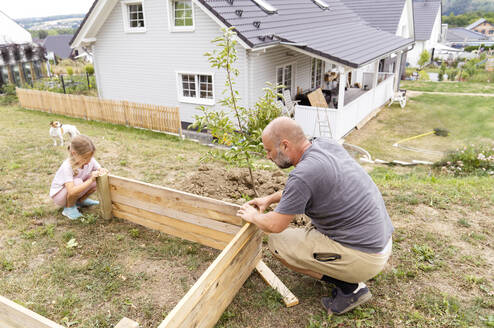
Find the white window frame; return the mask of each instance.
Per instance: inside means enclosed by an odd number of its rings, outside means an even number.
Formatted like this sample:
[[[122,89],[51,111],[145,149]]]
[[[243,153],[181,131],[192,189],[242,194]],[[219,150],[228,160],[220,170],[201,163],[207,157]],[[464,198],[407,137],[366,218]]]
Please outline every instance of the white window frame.
[[[325,62],[323,60],[316,58],[313,57],[311,60],[311,89],[315,89],[321,87],[322,87],[323,83],[324,67]],[[320,76],[319,81],[316,81],[315,79],[316,77],[315,72],[312,65],[314,60],[317,62],[318,61],[320,61],[321,65],[320,66]]]
[[[124,28],[125,33],[142,33],[146,32],[147,24],[148,26],[148,21],[146,18],[144,2],[144,0],[124,0],[126,1],[121,1],[122,12]],[[143,27],[131,27],[130,25],[129,6],[131,5],[140,5],[142,6],[144,25]]]
[[[173,2],[178,1],[176,0],[167,0],[168,6],[167,5],[168,11],[168,23],[169,31],[172,32],[191,32],[195,31],[195,24],[196,20],[195,16],[194,1],[190,0],[191,4],[192,12],[192,26],[175,26],[175,24]]]
[[[209,106],[215,105],[214,73],[210,72],[196,72],[180,71],[176,71],[177,89],[177,97],[179,102],[196,104],[203,105],[211,105]],[[206,75],[211,76],[212,84],[212,94],[213,98],[200,98],[200,91],[199,76],[202,75]],[[196,97],[187,97],[183,95],[182,75],[195,75],[195,83]]]
[[[292,66],[291,77],[291,86],[287,86],[288,90],[289,89],[293,98],[294,95],[293,90],[294,90],[295,80],[295,76],[296,76],[295,72],[296,68],[296,63],[294,62],[288,62],[290,63],[280,64],[282,65],[277,65],[275,69],[275,78],[274,80],[277,85],[279,84],[278,81],[278,69],[281,68],[284,68],[288,66]],[[286,71],[283,69],[283,73],[284,72]],[[284,78],[284,73],[283,74],[283,80]]]

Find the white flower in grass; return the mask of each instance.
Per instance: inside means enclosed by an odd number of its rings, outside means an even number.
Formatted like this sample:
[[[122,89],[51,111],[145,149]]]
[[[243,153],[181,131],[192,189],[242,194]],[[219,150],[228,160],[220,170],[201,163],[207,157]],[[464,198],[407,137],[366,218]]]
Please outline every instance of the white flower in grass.
[[[477,157],[478,161],[479,160],[485,161],[486,159],[485,155],[483,153],[479,153]]]

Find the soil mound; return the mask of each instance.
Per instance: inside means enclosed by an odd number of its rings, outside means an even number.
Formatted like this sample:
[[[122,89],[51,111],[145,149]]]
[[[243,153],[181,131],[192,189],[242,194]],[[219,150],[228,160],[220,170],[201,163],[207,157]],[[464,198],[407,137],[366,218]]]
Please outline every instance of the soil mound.
[[[197,171],[186,179],[180,189],[192,193],[234,203],[238,204],[242,204],[246,201],[255,197],[250,178],[249,172],[247,168],[224,168],[216,167],[212,164],[202,164]],[[256,186],[259,196],[263,196],[268,195],[283,189],[287,178],[287,174],[281,171],[270,171],[258,170],[253,172]]]

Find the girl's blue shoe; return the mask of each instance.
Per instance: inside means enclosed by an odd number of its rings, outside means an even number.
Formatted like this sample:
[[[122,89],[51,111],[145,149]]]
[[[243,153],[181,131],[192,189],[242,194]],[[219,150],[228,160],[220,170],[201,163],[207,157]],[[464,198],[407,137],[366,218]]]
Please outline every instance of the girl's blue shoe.
[[[72,220],[75,220],[82,216],[82,215],[79,211],[76,206],[71,206],[73,207],[65,207],[63,211],[62,210],[62,215],[66,216],[67,217]]]
[[[99,205],[99,201],[87,198],[82,201],[76,203],[76,206],[83,207],[87,207],[95,205]]]

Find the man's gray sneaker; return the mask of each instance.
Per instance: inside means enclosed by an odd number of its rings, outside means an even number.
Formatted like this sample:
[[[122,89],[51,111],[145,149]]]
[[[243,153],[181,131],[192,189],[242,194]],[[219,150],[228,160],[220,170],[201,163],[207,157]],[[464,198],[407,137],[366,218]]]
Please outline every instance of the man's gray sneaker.
[[[340,315],[345,313],[353,309],[358,306],[363,304],[371,299],[372,295],[368,287],[364,285],[364,287],[358,288],[356,291],[349,294],[344,294],[339,287],[335,287],[332,291],[332,295],[329,297],[323,297],[321,300],[322,305],[326,310],[328,314],[333,314]]]

